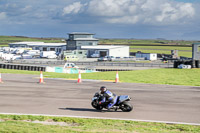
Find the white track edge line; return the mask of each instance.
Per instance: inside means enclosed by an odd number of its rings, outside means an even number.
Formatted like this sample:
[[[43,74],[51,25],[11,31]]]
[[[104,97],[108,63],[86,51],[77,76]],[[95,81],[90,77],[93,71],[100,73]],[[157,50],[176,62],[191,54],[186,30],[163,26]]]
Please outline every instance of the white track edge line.
[[[7,115],[25,115],[40,116],[45,116],[60,117],[69,117],[73,118],[71,117],[78,118],[83,118],[98,119],[104,119],[119,120],[126,120],[140,122],[152,122],[159,123],[172,124],[176,124],[191,125],[200,126],[200,123],[195,123],[179,122],[165,121],[149,120],[133,119],[128,119],[118,118],[102,117],[97,117],[81,116],[65,115],[58,115],[42,114],[32,114],[16,113],[1,113],[0,111],[0,114]]]

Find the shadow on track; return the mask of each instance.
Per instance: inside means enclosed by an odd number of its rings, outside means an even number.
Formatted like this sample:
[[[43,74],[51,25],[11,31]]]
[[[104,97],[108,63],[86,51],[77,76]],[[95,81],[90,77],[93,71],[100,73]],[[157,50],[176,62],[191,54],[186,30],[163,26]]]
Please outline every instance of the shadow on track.
[[[61,110],[67,110],[76,111],[80,111],[93,112],[104,112],[104,111],[92,109],[84,108],[58,108]]]
[[[94,109],[82,108],[58,108],[61,110],[65,110],[78,111],[92,112],[103,112],[101,113],[108,112],[120,112],[122,111],[117,111],[109,110],[111,111],[105,110],[98,110]]]

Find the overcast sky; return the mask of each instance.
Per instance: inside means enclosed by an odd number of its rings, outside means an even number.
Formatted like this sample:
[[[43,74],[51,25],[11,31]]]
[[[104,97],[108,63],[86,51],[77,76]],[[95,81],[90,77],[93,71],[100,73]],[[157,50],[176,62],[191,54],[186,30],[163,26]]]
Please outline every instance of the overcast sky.
[[[39,0],[0,0],[0,35],[13,35],[18,36],[41,37],[68,37],[67,33],[76,32],[83,32],[96,33],[95,38],[125,38],[148,39],[152,39],[161,38],[179,40],[181,39],[186,40],[200,40],[200,0]]]

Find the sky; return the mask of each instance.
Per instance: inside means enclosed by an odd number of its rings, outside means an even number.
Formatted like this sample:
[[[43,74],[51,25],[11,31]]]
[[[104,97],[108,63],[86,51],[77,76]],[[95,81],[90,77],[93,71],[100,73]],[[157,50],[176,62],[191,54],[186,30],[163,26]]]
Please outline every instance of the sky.
[[[0,35],[18,36],[39,37],[60,37],[68,38],[68,33],[75,32],[85,32],[94,33],[96,38],[107,38],[152,39],[162,38],[169,40],[200,40],[200,0],[39,0],[0,0]]]

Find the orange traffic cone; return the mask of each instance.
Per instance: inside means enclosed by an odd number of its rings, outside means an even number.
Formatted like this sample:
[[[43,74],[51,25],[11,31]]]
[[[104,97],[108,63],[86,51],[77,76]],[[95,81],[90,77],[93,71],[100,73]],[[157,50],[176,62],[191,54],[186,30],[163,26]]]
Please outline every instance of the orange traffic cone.
[[[78,82],[79,83],[83,82],[82,81],[81,78],[81,74],[79,70]]]
[[[116,75],[115,83],[118,83],[119,81],[119,77],[118,72],[117,70]]]
[[[39,83],[44,83],[42,71],[40,71],[40,78]]]
[[[0,83],[3,83],[1,77],[1,72],[0,75]]]

